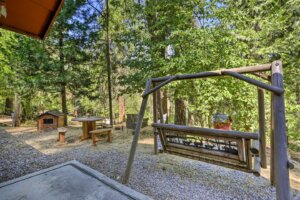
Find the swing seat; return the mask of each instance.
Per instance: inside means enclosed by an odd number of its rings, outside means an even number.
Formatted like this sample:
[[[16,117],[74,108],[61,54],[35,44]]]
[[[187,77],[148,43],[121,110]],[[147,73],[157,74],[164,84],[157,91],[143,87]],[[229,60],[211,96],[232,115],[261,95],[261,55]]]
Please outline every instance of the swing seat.
[[[210,163],[254,174],[259,177],[260,173],[260,166],[258,154],[258,140],[259,136],[258,133],[242,132],[239,131],[223,130],[204,128],[192,127],[170,124],[155,123],[151,125],[156,129],[161,141],[164,152],[177,155]]]

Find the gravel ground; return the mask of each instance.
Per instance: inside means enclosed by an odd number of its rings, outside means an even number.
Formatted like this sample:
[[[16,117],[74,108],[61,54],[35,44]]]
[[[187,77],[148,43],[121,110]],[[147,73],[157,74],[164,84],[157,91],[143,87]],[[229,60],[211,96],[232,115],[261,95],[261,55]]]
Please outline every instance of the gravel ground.
[[[155,199],[181,199],[250,199],[275,199],[275,189],[271,187],[268,180],[263,177],[256,177],[250,174],[245,173],[197,161],[187,159],[172,155],[166,154],[153,155],[153,146],[151,137],[142,134],[139,144],[130,181],[128,186]],[[80,128],[70,128],[67,134],[67,144],[59,144],[56,142],[57,136],[57,132],[36,133],[33,129],[28,128],[24,130],[10,128],[5,130],[0,130],[0,182],[2,182],[62,163],[71,160],[77,160],[99,171],[109,177],[118,181],[123,173],[126,165],[130,144],[132,137],[130,133],[125,133],[118,132],[114,133],[114,138],[113,143],[99,143],[96,147],[92,147],[90,140],[80,142],[78,138],[80,134]]]

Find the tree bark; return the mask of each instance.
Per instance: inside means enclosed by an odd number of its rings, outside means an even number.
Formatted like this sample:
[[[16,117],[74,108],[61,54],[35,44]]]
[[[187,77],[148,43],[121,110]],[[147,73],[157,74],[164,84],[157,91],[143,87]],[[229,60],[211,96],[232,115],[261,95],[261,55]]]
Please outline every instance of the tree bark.
[[[110,57],[110,52],[109,31],[109,4],[108,0],[106,0],[106,17],[105,21],[106,25],[106,38],[105,36],[106,44],[106,55],[107,67],[108,83],[108,87],[109,103],[109,107],[110,121],[110,125],[113,125],[113,116],[112,103],[112,99],[111,82],[111,74]]]
[[[21,108],[19,98],[19,96],[16,92],[15,94],[14,101],[14,127],[18,127],[20,126],[20,122]]]
[[[167,116],[166,119],[165,123],[168,123],[168,119],[170,112],[169,106],[168,91],[166,90],[162,90],[162,105],[163,115],[166,115]]]
[[[64,115],[64,126],[66,126],[68,125],[67,114],[68,114],[66,92],[66,84],[64,78],[65,73],[64,64],[64,59],[63,48],[64,44],[63,39],[63,33],[60,34],[59,43],[59,47],[60,47],[59,51],[60,55],[59,55],[61,67],[61,74],[59,74],[63,77],[61,83],[61,88],[60,92],[61,96],[61,101],[62,111]]]
[[[193,113],[188,110],[188,125],[193,126],[195,123],[195,118]]]
[[[180,125],[186,125],[186,106],[184,102],[184,100],[180,99],[175,99],[175,124]]]
[[[123,96],[119,96],[118,100],[119,104],[119,123],[123,123],[125,119],[125,100]]]
[[[68,119],[67,115],[68,115],[67,103],[66,92],[66,86],[67,85],[63,84],[61,86],[61,101],[62,111],[64,115],[64,126],[67,126],[68,124],[68,120],[66,119]]]
[[[11,114],[13,110],[13,99],[8,97],[5,99],[5,114],[7,115],[11,115]]]

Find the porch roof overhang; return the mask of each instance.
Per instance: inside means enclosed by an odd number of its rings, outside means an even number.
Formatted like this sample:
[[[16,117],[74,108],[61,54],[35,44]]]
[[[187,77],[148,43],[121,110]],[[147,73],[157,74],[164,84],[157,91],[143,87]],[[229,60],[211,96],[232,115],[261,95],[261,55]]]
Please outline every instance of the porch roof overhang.
[[[63,4],[64,0],[4,0],[0,0],[0,10],[3,6],[6,11],[6,17],[0,14],[0,27],[6,29],[22,34],[40,39],[44,39],[48,33],[59,11]]]

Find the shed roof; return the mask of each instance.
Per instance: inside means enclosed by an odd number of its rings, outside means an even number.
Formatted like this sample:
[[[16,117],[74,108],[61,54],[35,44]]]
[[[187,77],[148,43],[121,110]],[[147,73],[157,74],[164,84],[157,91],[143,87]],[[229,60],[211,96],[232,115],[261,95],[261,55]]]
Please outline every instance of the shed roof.
[[[64,1],[65,0],[0,0],[0,10],[3,6],[5,9],[7,14],[5,18],[5,16],[0,14],[0,27],[6,29],[23,34],[37,38],[44,39],[49,31],[52,24],[53,24],[54,20],[58,13]]]
[[[38,116],[38,118],[42,116],[47,114],[58,117],[61,116],[65,115],[61,112],[57,110],[51,110],[49,111],[48,111]]]

